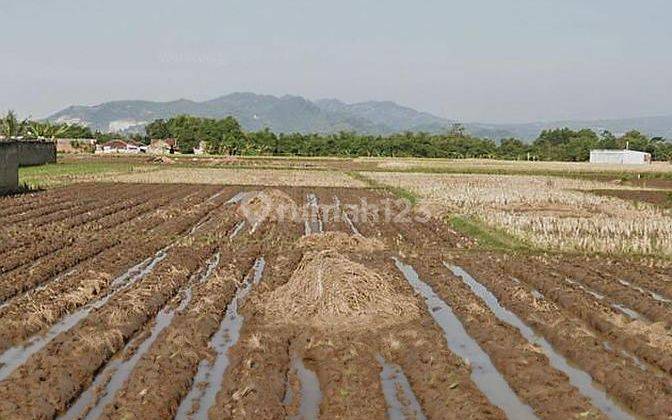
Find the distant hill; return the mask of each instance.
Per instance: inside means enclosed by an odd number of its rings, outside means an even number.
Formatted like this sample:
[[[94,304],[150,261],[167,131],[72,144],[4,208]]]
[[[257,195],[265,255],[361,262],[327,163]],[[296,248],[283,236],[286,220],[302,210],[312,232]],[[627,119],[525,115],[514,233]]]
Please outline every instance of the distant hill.
[[[135,100],[109,102],[94,106],[71,106],[48,117],[47,120],[82,124],[104,132],[142,132],[146,124],[156,119],[185,114],[212,118],[235,117],[247,131],[254,131],[267,128],[275,132],[332,133],[343,131],[354,131],[364,134],[389,134],[407,131],[435,133],[444,133],[457,122],[388,101],[372,101],[350,104],[334,99],[324,99],[313,101],[297,96],[284,96],[280,97],[250,93],[234,93],[210,100],[199,102],[184,99],[168,102],[141,101]],[[516,137],[529,141],[537,137],[542,129],[568,127],[575,129],[590,128],[597,131],[608,130],[618,134],[636,128],[649,135],[672,138],[672,116],[657,117],[593,121],[565,121],[542,123],[514,124],[497,124],[467,123],[463,126],[473,135],[497,140],[508,137]]]
[[[48,117],[52,121],[84,124],[95,130],[106,132],[141,132],[147,123],[160,118],[166,119],[181,114],[218,118],[234,116],[247,131],[254,131],[267,128],[275,132],[332,133],[343,131],[354,131],[365,134],[389,134],[407,131],[423,131],[433,133],[442,133],[450,129],[455,122],[390,102],[374,101],[350,104],[334,99],[312,101],[296,96],[279,97],[249,93],[234,93],[207,101],[197,102],[183,99],[169,102],[135,101],[113,101],[94,106],[71,106]],[[484,135],[495,133],[487,129]]]
[[[312,102],[302,97],[292,96],[279,97],[249,93],[235,93],[204,102],[197,102],[183,99],[169,102],[131,101],[114,101],[95,106],[71,106],[48,117],[49,120],[84,124],[95,130],[106,131],[140,131],[147,123],[160,118],[168,118],[181,114],[218,118],[234,115],[246,130],[255,131],[266,127],[275,132],[328,133],[343,131],[354,131],[371,134],[387,134],[405,128],[395,116],[394,125],[385,124],[385,113],[390,112],[395,115],[399,115],[395,108],[403,110],[403,115],[422,114],[409,108],[405,108],[386,102],[385,110],[376,111],[376,106],[370,106],[369,113],[376,118],[370,118],[348,110],[348,105],[338,106],[326,106],[329,101]],[[447,121],[445,126],[451,125]]]
[[[393,102],[387,101],[371,101],[352,104],[347,104],[341,101],[334,99],[325,99],[314,101],[316,105],[326,112],[344,115],[369,121],[378,127],[389,132],[419,131],[434,132],[441,132],[450,129],[456,121],[449,120],[427,113],[418,111],[408,107],[401,106]]]

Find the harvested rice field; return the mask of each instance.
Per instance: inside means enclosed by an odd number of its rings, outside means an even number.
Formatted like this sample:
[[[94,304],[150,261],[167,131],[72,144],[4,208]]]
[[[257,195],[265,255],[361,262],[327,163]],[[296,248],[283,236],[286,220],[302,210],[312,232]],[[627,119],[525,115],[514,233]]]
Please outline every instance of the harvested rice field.
[[[504,200],[490,191],[503,180],[475,175],[471,178],[366,173],[381,185],[371,188],[360,178],[337,171],[198,169],[173,168],[120,176],[125,182],[81,183],[0,199],[0,418],[96,419],[101,418],[184,419],[386,418],[397,419],[672,418],[672,266],[666,258],[629,258],[618,245],[606,245],[614,253],[564,253],[556,249],[566,243],[579,250],[571,230],[548,222],[560,242],[551,244],[557,252],[514,252],[483,249],[475,238],[453,226],[447,215],[471,209],[498,228],[531,232],[529,240],[545,241],[549,233],[503,215],[525,211],[544,221],[561,221],[599,212],[601,220],[619,219],[635,227],[633,233],[617,227],[593,240],[605,244],[611,235],[631,247],[648,246],[636,229],[639,218],[655,218],[656,250],[670,250],[669,214],[663,209],[590,193],[601,186],[572,180],[511,178],[512,198]],[[380,184],[411,189],[421,199],[415,208]],[[523,194],[525,182],[534,182],[536,195]]]
[[[422,205],[427,207],[432,213],[456,214],[477,220],[484,223],[491,228],[498,229],[542,249],[550,250],[672,256],[672,213],[670,209],[650,202],[651,195],[668,197],[670,191],[657,191],[637,190],[632,187],[611,188],[608,194],[598,193],[608,185],[602,182],[554,177],[511,175],[436,174],[404,173],[379,173],[369,172],[364,174],[377,182],[409,190],[422,197]]]
[[[221,184],[237,185],[296,186],[355,187],[365,186],[362,182],[351,178],[342,172],[323,170],[315,170],[308,173],[302,170],[260,169],[250,170],[218,168],[169,168],[159,170],[129,174],[109,176],[108,180],[116,182],[161,183]]]

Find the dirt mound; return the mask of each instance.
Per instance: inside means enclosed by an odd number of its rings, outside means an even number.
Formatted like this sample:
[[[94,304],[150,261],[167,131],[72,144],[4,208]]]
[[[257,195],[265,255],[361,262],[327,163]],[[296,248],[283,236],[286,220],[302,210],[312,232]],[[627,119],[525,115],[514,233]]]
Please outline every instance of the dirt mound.
[[[174,160],[165,156],[154,156],[156,157],[151,157],[147,159],[147,162],[152,163],[159,163],[170,164],[174,163]]]
[[[303,249],[312,250],[321,250],[330,249],[337,250],[342,252],[349,251],[372,252],[384,250],[385,246],[381,240],[369,238],[359,235],[350,235],[343,232],[333,232],[331,231],[320,234],[312,234],[304,236],[298,241],[298,247]]]
[[[396,291],[391,285],[391,281],[378,273],[360,264],[353,262],[334,250],[307,252],[287,283],[270,293],[266,302],[266,315],[275,321],[282,323],[306,325],[327,329],[332,328],[338,329],[371,328],[403,322],[418,317],[420,312],[412,298]]]
[[[300,210],[297,204],[289,195],[282,191],[277,189],[268,189],[252,193],[245,197],[238,210],[241,216],[245,217],[252,226],[252,232],[263,222],[267,220],[276,221],[280,222],[285,221],[290,222],[299,217]]]

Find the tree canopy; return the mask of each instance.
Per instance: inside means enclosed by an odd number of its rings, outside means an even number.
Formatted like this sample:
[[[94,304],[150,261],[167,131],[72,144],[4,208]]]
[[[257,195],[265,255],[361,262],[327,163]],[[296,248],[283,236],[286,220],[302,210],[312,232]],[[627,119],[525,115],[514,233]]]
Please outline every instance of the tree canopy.
[[[529,144],[514,138],[503,139],[498,143],[492,140],[471,136],[459,124],[442,134],[415,133],[409,132],[384,136],[364,135],[351,132],[328,134],[275,133],[267,129],[254,132],[245,132],[234,118],[214,119],[183,115],[165,120],[156,120],[146,126],[146,137],[160,139],[175,138],[182,152],[189,152],[203,140],[207,145],[207,151],[212,154],[241,155],[343,156],[367,156],[457,158],[493,158],[513,160],[576,161],[588,161],[591,149],[629,149],[650,152],[655,160],[672,160],[672,143],[661,138],[650,138],[637,131],[631,131],[619,137],[607,131],[598,134],[589,129],[574,130],[564,128],[542,131],[536,140]]]
[[[93,138],[94,135],[88,127],[73,124],[57,123],[46,121],[32,121],[28,119],[19,120],[14,112],[10,110],[5,115],[0,118],[0,136],[7,138],[51,139],[66,138],[78,139],[87,138]]]
[[[341,132],[334,134],[275,133],[268,129],[252,132],[245,132],[237,120],[231,116],[220,119],[181,115],[166,120],[162,119],[153,121],[145,127],[146,135],[137,134],[126,136],[143,143],[149,143],[150,139],[176,139],[180,151],[189,153],[204,141],[209,154],[238,155],[340,156],[345,157],[365,156],[392,157],[462,158],[492,158],[512,160],[571,161],[588,161],[591,149],[626,149],[649,152],[654,160],[672,161],[672,142],[659,137],[651,138],[638,131],[631,131],[617,136],[608,131],[597,133],[589,129],[574,130],[567,128],[545,130],[529,145],[517,138],[507,138],[498,142],[469,135],[461,125],[456,125],[442,134],[432,134],[421,132],[407,132],[384,136],[359,134],[352,132]],[[12,110],[0,118],[0,136],[6,138],[36,138],[47,139],[70,138],[96,138],[99,143],[123,137],[114,133],[92,133],[88,127],[76,125],[43,121],[20,120]]]

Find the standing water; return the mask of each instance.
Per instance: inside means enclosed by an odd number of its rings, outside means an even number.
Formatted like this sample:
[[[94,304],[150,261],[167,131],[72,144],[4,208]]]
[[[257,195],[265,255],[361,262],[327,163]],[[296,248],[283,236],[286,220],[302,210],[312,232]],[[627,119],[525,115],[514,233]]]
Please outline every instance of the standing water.
[[[68,331],[88,316],[91,311],[101,308],[114,296],[120,292],[126,290],[150,273],[156,265],[167,257],[167,251],[174,247],[180,240],[180,238],[159,251],[153,256],[134,266],[111,282],[111,292],[96,301],[88,304],[73,313],[68,315],[52,326],[44,335],[34,337],[25,344],[10,348],[0,355],[0,381],[5,379],[19,366],[26,362],[29,357],[42,349],[60,334]],[[206,215],[192,227],[187,236],[190,236],[198,230],[210,216]]]
[[[664,303],[668,304],[672,303],[672,300],[668,299],[657,293],[643,288],[639,286],[633,284],[623,279],[618,279],[619,283],[627,287],[629,287],[640,292],[641,293],[646,295],[650,295],[654,300]]]
[[[213,195],[209,197],[207,201],[213,202],[211,201],[213,201],[220,196],[226,192],[226,188],[223,189]]]
[[[312,233],[323,233],[323,223],[319,215],[319,202],[317,196],[313,193],[307,194],[307,201],[309,213],[305,222],[305,235],[308,235]]]
[[[294,354],[292,361],[292,366],[298,377],[301,389],[300,398],[299,416],[291,417],[292,419],[315,420],[319,418],[319,408],[322,398],[319,381],[316,374],[311,370],[305,367],[302,359]],[[290,387],[289,390],[285,397],[285,402],[291,403],[292,394]]]
[[[624,305],[617,303],[612,303],[610,306],[628,317],[633,320],[640,319],[645,319],[642,315],[635,311],[629,308]],[[603,300],[605,296],[582,284],[576,281],[571,279],[565,278],[565,281],[568,283],[578,287],[581,290],[589,294],[599,300]]]
[[[4,380],[19,366],[26,362],[29,357],[42,349],[61,333],[67,332],[88,316],[90,312],[103,306],[114,296],[120,292],[127,289],[151,272],[158,263],[167,257],[166,251],[167,247],[155,254],[153,258],[148,259],[133,267],[120,276],[113,280],[111,284],[112,291],[105,296],[85,306],[73,313],[65,317],[55,324],[43,335],[32,338],[26,345],[15,346],[5,351],[0,357],[0,380]]]
[[[243,228],[245,226],[246,222],[244,221],[240,221],[234,228],[229,236],[229,239],[232,239],[236,237]]]
[[[460,321],[454,314],[449,305],[436,295],[432,288],[421,280],[412,266],[404,264],[398,259],[394,258],[396,265],[417,293],[423,296],[430,314],[443,330],[449,349],[471,365],[471,379],[488,400],[503,410],[507,417],[518,419],[537,419],[531,407],[521,402],[504,378],[493,365],[489,357],[472,337],[468,334]]]
[[[350,218],[347,212],[343,210],[341,210],[341,204],[339,198],[336,196],[334,196],[334,199],[336,210],[346,223],[349,227],[351,231],[354,235],[361,236],[361,234],[356,227]]]
[[[218,330],[212,338],[210,344],[216,350],[216,358],[213,365],[206,360],[201,361],[190,391],[181,403],[176,414],[176,419],[186,419],[190,418],[201,419],[207,419],[209,409],[214,404],[217,393],[221,387],[224,374],[229,364],[228,350],[237,343],[243,323],[244,317],[238,313],[238,308],[254,286],[260,282],[265,266],[265,259],[261,256],[255,263],[252,272],[238,289],[234,297],[227,307],[226,312]]]
[[[567,375],[570,379],[570,383],[578,389],[580,393],[590,400],[594,406],[601,410],[604,414],[614,419],[629,419],[633,418],[616,404],[606,393],[595,386],[590,376],[585,372],[570,365],[566,359],[556,351],[546,339],[538,335],[514,313],[503,307],[495,296],[484,286],[478,282],[468,273],[458,266],[452,266],[444,262],[445,266],[451,270],[455,276],[459,277],[489,308],[499,320],[518,329],[525,339],[530,343],[541,348],[544,353],[548,358],[551,366]]]
[[[240,204],[244,199],[257,193],[257,192],[252,191],[252,192],[241,191],[228,200],[225,204],[226,205],[236,204]]]
[[[88,419],[99,419],[104,410],[114,399],[118,391],[126,381],[137,363],[156,340],[161,332],[171,324],[175,314],[184,311],[190,302],[192,297],[193,281],[186,290],[182,300],[176,309],[171,309],[167,304],[157,315],[150,336],[139,345],[131,358],[127,360],[118,359],[111,362],[99,373],[88,388],[77,400],[60,419],[71,420],[83,418]],[[206,270],[195,276],[200,284],[207,281],[212,275],[220,260],[220,254],[216,253],[207,263]],[[122,354],[126,352],[138,343],[134,340],[127,344]],[[93,406],[84,417],[84,412],[95,402]],[[101,394],[96,391],[103,386],[105,387]]]
[[[383,368],[380,375],[384,395],[388,408],[388,418],[391,420],[404,420],[408,418],[419,420],[425,420],[426,418],[416,397],[411,388],[407,378],[400,367],[394,364],[388,362],[381,356],[377,354],[376,359]],[[398,393],[402,393],[403,399],[400,400]]]

